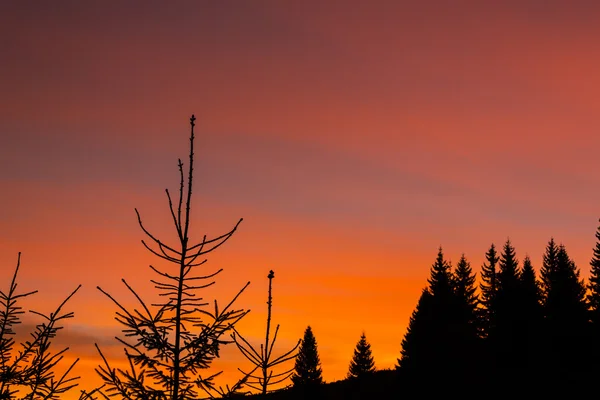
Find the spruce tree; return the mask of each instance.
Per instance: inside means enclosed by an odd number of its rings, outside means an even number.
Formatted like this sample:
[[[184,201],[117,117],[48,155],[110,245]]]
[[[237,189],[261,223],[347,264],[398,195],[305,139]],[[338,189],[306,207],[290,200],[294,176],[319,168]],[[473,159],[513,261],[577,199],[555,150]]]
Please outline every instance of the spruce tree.
[[[593,256],[590,262],[591,267],[588,288],[589,293],[587,297],[590,309],[592,358],[592,368],[596,370],[600,368],[600,225],[596,232],[596,245],[593,251]]]
[[[103,381],[103,392],[114,398],[133,399],[189,400],[198,398],[199,390],[204,390],[210,397],[217,388],[213,379],[220,373],[206,373],[214,360],[220,357],[220,350],[231,341],[223,337],[232,332],[235,325],[249,311],[234,308],[235,302],[250,282],[246,283],[227,305],[219,307],[218,302],[207,302],[203,297],[203,291],[215,283],[214,279],[223,269],[211,271],[205,267],[206,256],[227,242],[236,231],[243,219],[239,219],[229,232],[210,238],[206,235],[197,235],[200,239],[194,241],[192,205],[192,195],[196,187],[193,183],[196,169],[194,144],[196,119],[193,114],[190,119],[189,158],[186,175],[182,160],[178,160],[179,176],[179,196],[172,196],[169,190],[165,189],[174,230],[172,240],[159,238],[148,229],[139,212],[135,209],[139,226],[146,236],[141,242],[147,250],[166,264],[160,267],[149,265],[154,275],[151,281],[158,292],[159,299],[152,302],[144,301],[137,291],[126,280],[121,279],[127,290],[138,301],[136,306],[127,307],[101,287],[97,287],[117,308],[115,320],[122,326],[122,336],[115,339],[123,345],[126,360],[114,368],[96,344],[102,363],[95,369]],[[226,394],[233,394],[240,385],[236,384]]]
[[[479,302],[475,287],[475,276],[470,265],[463,253],[460,259],[456,266],[454,273],[454,281],[456,300],[457,314],[456,327],[457,341],[454,345],[458,347],[459,353],[459,358],[455,360],[457,368],[466,368],[478,364],[477,359],[480,355],[479,342],[479,323],[477,307]]]
[[[463,253],[455,269],[454,276],[455,292],[464,315],[462,316],[469,325],[475,327],[478,323],[476,314],[479,301],[476,291],[475,284],[476,277],[472,270],[472,269],[464,254]]]
[[[554,274],[556,270],[557,260],[558,247],[555,242],[552,236],[546,247],[541,270],[540,269],[541,284],[542,298],[544,303],[547,303],[548,294],[552,285],[552,282],[554,278]]]
[[[310,326],[307,326],[295,361],[294,374],[290,377],[295,387],[305,387],[318,385],[323,383],[322,376],[322,370],[317,348],[317,343]]]
[[[520,277],[520,300],[521,310],[520,314],[521,338],[520,345],[521,365],[531,370],[535,370],[539,362],[539,336],[541,332],[541,326],[543,317],[541,301],[541,289],[529,256],[526,255],[523,261],[523,265]]]
[[[496,325],[492,333],[494,338],[493,344],[496,351],[495,358],[498,367],[505,369],[514,365],[519,356],[518,351],[520,338],[519,334],[520,292],[520,288],[518,262],[514,248],[508,239],[504,246],[500,257],[499,266],[497,295],[495,303]]]
[[[422,291],[416,307],[412,312],[406,332],[401,344],[401,356],[397,361],[396,369],[407,371],[418,371],[423,370],[435,360],[435,355],[429,346],[434,335],[433,329],[432,296],[427,287],[422,290]]]
[[[457,302],[454,290],[454,282],[450,265],[444,258],[443,252],[440,246],[435,262],[431,267],[428,288],[424,289],[416,309],[412,314],[408,329],[402,343],[401,358],[398,363],[402,370],[420,373],[429,372],[435,369],[439,372],[453,368],[460,349],[457,348]]]
[[[372,373],[375,371],[375,365],[371,350],[371,344],[367,341],[365,333],[363,332],[354,350],[353,357],[350,363],[348,375],[349,378],[360,378]]]
[[[485,255],[487,263],[482,264],[480,276],[481,278],[480,288],[481,292],[482,316],[482,336],[488,336],[489,332],[495,324],[495,307],[494,303],[497,292],[497,273],[496,266],[499,260],[499,258],[493,242]]]
[[[495,366],[495,350],[493,333],[496,326],[496,301],[498,284],[497,283],[497,265],[499,261],[499,257],[494,244],[492,243],[489,249],[485,254],[486,261],[482,265],[480,274],[481,280],[480,286],[481,300],[481,308],[479,309],[480,317],[480,335],[483,339],[482,344],[482,358],[484,358],[489,366]]]
[[[547,287],[546,300],[544,308],[546,324],[545,328],[548,340],[546,350],[549,356],[546,365],[555,372],[563,374],[567,372],[584,370],[587,366],[586,356],[588,351],[587,346],[589,314],[585,296],[585,286],[583,281],[580,277],[580,273],[574,262],[569,256],[564,245],[560,244],[555,258],[556,262]]]

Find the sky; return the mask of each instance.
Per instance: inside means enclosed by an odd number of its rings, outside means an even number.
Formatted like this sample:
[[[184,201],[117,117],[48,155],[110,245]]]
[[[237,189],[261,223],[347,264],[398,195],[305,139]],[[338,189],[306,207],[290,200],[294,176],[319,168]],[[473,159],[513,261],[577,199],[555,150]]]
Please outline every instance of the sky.
[[[67,306],[76,313],[56,343],[70,346],[69,357],[82,359],[77,368],[84,389],[97,383],[92,369],[100,362],[93,343],[98,343],[116,363],[124,361],[116,340],[115,306],[95,288],[100,286],[127,305],[136,306],[120,279],[127,279],[143,296],[154,297],[149,266],[162,264],[143,248],[134,208],[138,208],[148,229],[169,241],[176,239],[163,189],[178,190],[177,158],[187,158],[190,115],[196,115],[196,168],[191,237],[218,236],[245,219],[229,242],[210,255],[205,271],[224,269],[206,295],[226,304],[248,280],[252,283],[236,304],[251,311],[238,327],[255,344],[264,333],[268,270],[275,270],[273,320],[281,324],[278,350],[292,347],[310,324],[316,337],[326,382],[345,378],[353,348],[364,330],[371,344],[377,368],[392,368],[399,356],[401,340],[440,245],[453,263],[464,253],[477,273],[491,242],[499,246],[510,238],[521,261],[527,253],[538,271],[550,236],[563,243],[586,278],[598,223],[600,123],[600,10],[596,1],[421,2],[375,1],[240,2],[227,0],[159,2],[0,2],[0,288],[6,290],[21,251],[20,289],[40,291],[24,307],[49,312],[79,284],[83,286]],[[247,364],[232,348],[216,363],[230,383]],[[27,316],[22,333],[37,320]]]

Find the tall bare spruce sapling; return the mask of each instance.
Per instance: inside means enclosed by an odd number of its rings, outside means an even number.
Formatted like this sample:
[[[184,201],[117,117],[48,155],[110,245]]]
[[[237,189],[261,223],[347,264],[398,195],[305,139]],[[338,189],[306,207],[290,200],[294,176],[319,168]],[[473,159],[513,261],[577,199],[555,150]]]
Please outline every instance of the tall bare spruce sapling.
[[[233,235],[242,220],[241,218],[230,231],[212,239],[205,237],[193,245],[190,239],[190,218],[194,165],[194,134],[195,118],[192,114],[191,123],[189,162],[186,187],[184,177],[183,162],[179,160],[180,181],[178,202],[174,205],[170,192],[166,190],[170,212],[178,239],[177,245],[168,244],[151,233],[145,226],[137,209],[135,209],[140,227],[148,238],[141,243],[156,257],[171,264],[170,268],[149,267],[158,276],[151,280],[163,301],[148,306],[128,282],[121,280],[138,302],[138,308],[128,309],[102,288],[98,287],[118,308],[115,319],[122,325],[123,337],[116,338],[123,346],[129,369],[113,368],[96,344],[104,363],[95,369],[105,383],[105,391],[108,395],[126,399],[154,399],[185,400],[198,398],[199,391],[215,390],[214,378],[221,372],[205,376],[200,373],[208,369],[214,359],[218,357],[220,346],[232,341],[225,337],[248,311],[233,308],[233,304],[250,283],[244,286],[225,307],[219,308],[216,299],[211,307],[201,296],[201,290],[215,284],[214,278],[222,269],[212,272],[200,270],[207,260],[203,256],[217,249]]]

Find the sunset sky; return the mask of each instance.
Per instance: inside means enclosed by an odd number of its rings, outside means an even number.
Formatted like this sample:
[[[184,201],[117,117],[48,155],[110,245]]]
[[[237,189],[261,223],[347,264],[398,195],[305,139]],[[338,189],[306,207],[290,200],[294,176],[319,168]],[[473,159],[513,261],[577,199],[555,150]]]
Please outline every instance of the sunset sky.
[[[164,189],[178,190],[177,158],[187,158],[190,115],[197,115],[197,160],[192,237],[219,236],[244,217],[237,234],[209,258],[206,271],[225,268],[206,296],[226,303],[246,282],[252,283],[237,305],[252,310],[239,327],[253,342],[264,335],[268,270],[274,269],[274,323],[281,323],[280,346],[283,351],[300,338],[308,324],[314,329],[326,382],[344,378],[355,345],[363,329],[372,346],[377,368],[393,368],[409,318],[440,246],[453,263],[464,252],[477,273],[490,243],[500,246],[510,237],[520,260],[528,253],[537,271],[550,236],[563,243],[586,278],[600,214],[600,5],[590,1],[441,1],[437,2],[355,1],[5,2],[0,3],[0,287],[6,291],[18,255],[22,251],[21,290],[40,290],[24,307],[48,312],[79,284],[84,286],[68,306],[76,313],[56,343],[71,346],[70,355],[81,357],[82,386],[89,389],[97,382],[92,369],[98,362],[94,342],[122,361],[115,339],[114,305],[96,289],[97,284],[128,305],[135,306],[120,280],[124,278],[148,298],[154,298],[149,265],[163,265],[143,248],[134,210],[136,206],[149,229],[172,242],[175,238]],[[218,363],[233,381],[236,367],[248,366],[232,348]]]

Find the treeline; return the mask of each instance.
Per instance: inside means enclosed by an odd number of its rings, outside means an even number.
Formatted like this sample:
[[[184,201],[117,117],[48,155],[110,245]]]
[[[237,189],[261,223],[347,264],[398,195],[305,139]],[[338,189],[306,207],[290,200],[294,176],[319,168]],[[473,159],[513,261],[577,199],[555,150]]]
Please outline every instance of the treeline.
[[[430,270],[430,275],[410,318],[408,328],[401,343],[401,350],[395,370],[375,370],[369,344],[364,333],[356,346],[346,379],[323,385],[315,338],[308,327],[296,360],[293,387],[267,397],[275,399],[324,398],[332,399],[397,398],[400,394],[455,395],[468,398],[486,394],[493,397],[502,393],[522,397],[526,394],[536,398],[568,393],[572,396],[584,395],[595,388],[600,371],[600,229],[599,225],[587,283],[564,245],[551,238],[547,244],[538,274],[528,254],[520,261],[515,248],[509,239],[499,250],[493,243],[488,250],[478,278],[464,253],[454,267],[446,258],[441,247]]]
[[[500,251],[492,244],[486,254],[486,260],[481,268],[479,290],[476,284],[476,275],[464,254],[454,268],[445,258],[441,247],[431,268],[427,286],[423,289],[401,345],[401,354],[396,368],[409,376],[433,375],[476,376],[481,379],[514,373],[524,376],[536,376],[554,379],[561,379],[568,376],[586,376],[595,371],[600,372],[600,226],[596,233],[597,241],[590,264],[590,277],[587,283],[581,277],[580,271],[563,244],[557,244],[552,237],[547,244],[538,276],[529,256],[525,255],[521,263],[511,241],[507,240]]]

